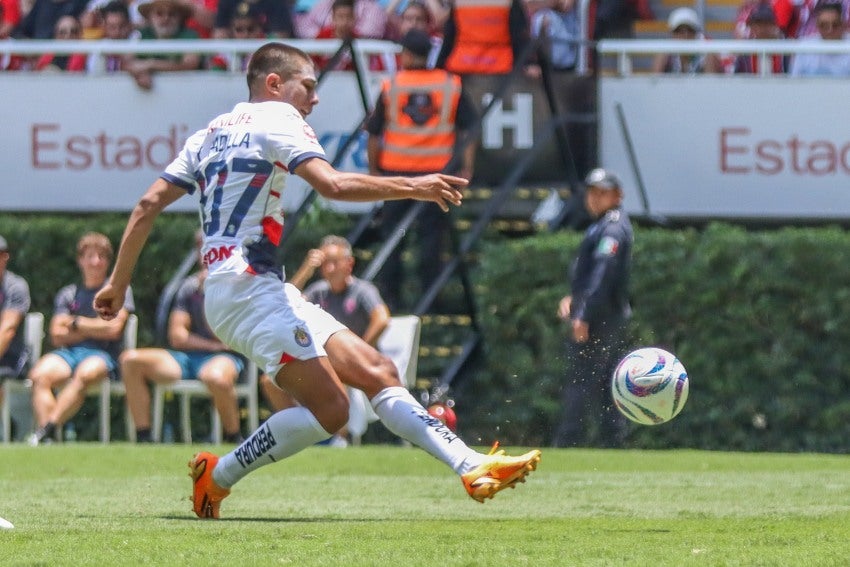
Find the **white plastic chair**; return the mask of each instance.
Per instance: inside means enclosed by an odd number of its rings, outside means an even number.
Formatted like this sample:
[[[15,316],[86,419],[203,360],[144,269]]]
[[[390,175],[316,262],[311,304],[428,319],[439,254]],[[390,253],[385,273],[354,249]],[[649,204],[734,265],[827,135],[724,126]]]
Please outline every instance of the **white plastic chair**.
[[[392,316],[388,325],[378,340],[377,347],[380,352],[392,360],[397,368],[402,384],[409,389],[413,388],[416,381],[421,328],[421,321],[419,317],[414,315]],[[347,427],[352,439],[353,444],[358,445],[369,424],[379,420],[365,394],[359,390],[349,388],[350,408],[350,413]]]
[[[34,363],[40,358],[42,351],[42,346],[44,335],[44,315],[39,312],[31,312],[26,315],[23,323],[24,342],[30,353],[30,361]],[[3,440],[5,444],[11,442],[11,396],[16,393],[31,392],[32,382],[28,379],[23,380],[7,379],[2,382],[2,409],[1,409],[3,429]]]
[[[179,397],[182,438],[183,442],[188,444],[192,442],[191,432],[190,403],[192,397],[212,398],[208,388],[199,380],[182,380],[169,384],[155,384],[153,391],[152,437],[155,442],[160,442],[164,418],[164,405],[166,393],[170,392]],[[258,369],[254,361],[248,361],[243,372],[243,379],[235,385],[237,400],[244,399],[247,405],[249,430],[253,432],[259,427]],[[223,440],[223,430],[220,416],[214,406],[211,410],[211,427],[213,444],[220,444]]]

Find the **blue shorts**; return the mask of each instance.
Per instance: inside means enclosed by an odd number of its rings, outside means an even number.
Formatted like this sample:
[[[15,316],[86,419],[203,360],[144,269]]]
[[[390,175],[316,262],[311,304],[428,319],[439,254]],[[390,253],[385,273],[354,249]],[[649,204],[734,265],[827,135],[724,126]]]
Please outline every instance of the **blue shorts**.
[[[232,360],[237,370],[237,374],[241,375],[244,368],[244,360],[233,354],[221,352],[201,352],[197,351],[189,352],[170,350],[167,350],[180,366],[182,375],[182,379],[197,379],[201,368],[210,360],[215,357],[222,356],[226,357]]]
[[[117,379],[117,375],[116,371],[118,367],[117,360],[105,351],[88,347],[76,346],[58,348],[51,352],[64,360],[71,368],[73,373],[77,366],[84,360],[90,357],[95,356],[99,357],[104,360],[110,375],[110,379]]]

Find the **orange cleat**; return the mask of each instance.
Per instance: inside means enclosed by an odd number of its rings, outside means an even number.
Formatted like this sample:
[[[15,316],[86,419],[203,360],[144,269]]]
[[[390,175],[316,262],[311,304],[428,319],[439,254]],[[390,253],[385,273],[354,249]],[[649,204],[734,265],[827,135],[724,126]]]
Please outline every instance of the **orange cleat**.
[[[503,450],[497,450],[500,443],[496,442],[482,463],[472,470],[462,475],[461,479],[469,495],[477,501],[482,503],[487,499],[493,498],[496,493],[507,488],[515,488],[517,483],[524,482],[527,475],[536,469],[541,457],[541,450],[532,450],[523,455],[514,457],[507,456]]]
[[[230,490],[221,487],[216,484],[212,476],[212,472],[220,458],[208,452],[199,452],[189,461],[190,475],[193,481],[193,492],[192,499],[194,512],[200,518],[219,518],[219,512],[220,502],[230,494]]]

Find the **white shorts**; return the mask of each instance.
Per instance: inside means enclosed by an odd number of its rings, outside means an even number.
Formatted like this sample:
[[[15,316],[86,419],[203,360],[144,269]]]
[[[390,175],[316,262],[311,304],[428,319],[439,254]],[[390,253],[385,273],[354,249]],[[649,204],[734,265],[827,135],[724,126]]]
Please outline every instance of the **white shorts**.
[[[247,356],[273,378],[284,364],[293,359],[305,360],[327,355],[324,346],[330,336],[346,327],[318,306],[304,300],[299,290],[291,284],[285,284],[271,274],[255,275],[246,272],[241,274],[226,273],[210,274],[205,281],[205,312],[210,327],[221,340],[235,350]]]

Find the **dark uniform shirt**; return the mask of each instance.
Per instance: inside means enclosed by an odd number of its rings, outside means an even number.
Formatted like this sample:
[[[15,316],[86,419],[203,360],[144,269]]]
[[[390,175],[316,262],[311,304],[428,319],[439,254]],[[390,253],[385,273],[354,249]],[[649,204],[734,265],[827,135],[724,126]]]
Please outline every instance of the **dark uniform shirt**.
[[[66,314],[92,318],[99,317],[93,306],[94,295],[99,291],[100,287],[92,289],[86,288],[82,285],[72,284],[62,288],[57,294],[54,301],[54,314]],[[86,339],[72,346],[80,346],[105,351],[117,359],[123,347],[123,338],[116,341],[110,341],[94,339]],[[135,309],[132,289],[128,286],[123,308],[132,313]]]
[[[10,310],[20,312],[24,317],[30,309],[31,301],[29,288],[27,282],[21,277],[7,270],[0,281],[0,311]],[[16,374],[23,366],[26,360],[21,358],[25,353],[23,330],[23,320],[17,330],[5,353],[0,353],[0,373],[8,373],[5,369],[9,369],[11,373]]]
[[[632,314],[628,299],[628,292],[631,267],[631,254],[633,242],[633,230],[627,214],[621,209],[617,208],[607,212],[587,229],[572,269],[572,294],[571,317],[591,323],[615,321],[627,319]]]
[[[342,293],[336,293],[331,290],[327,281],[323,280],[314,283],[304,291],[304,295],[307,300],[317,304],[360,337],[364,335],[370,323],[372,310],[384,304],[376,286],[369,282],[352,276],[352,281]]]

